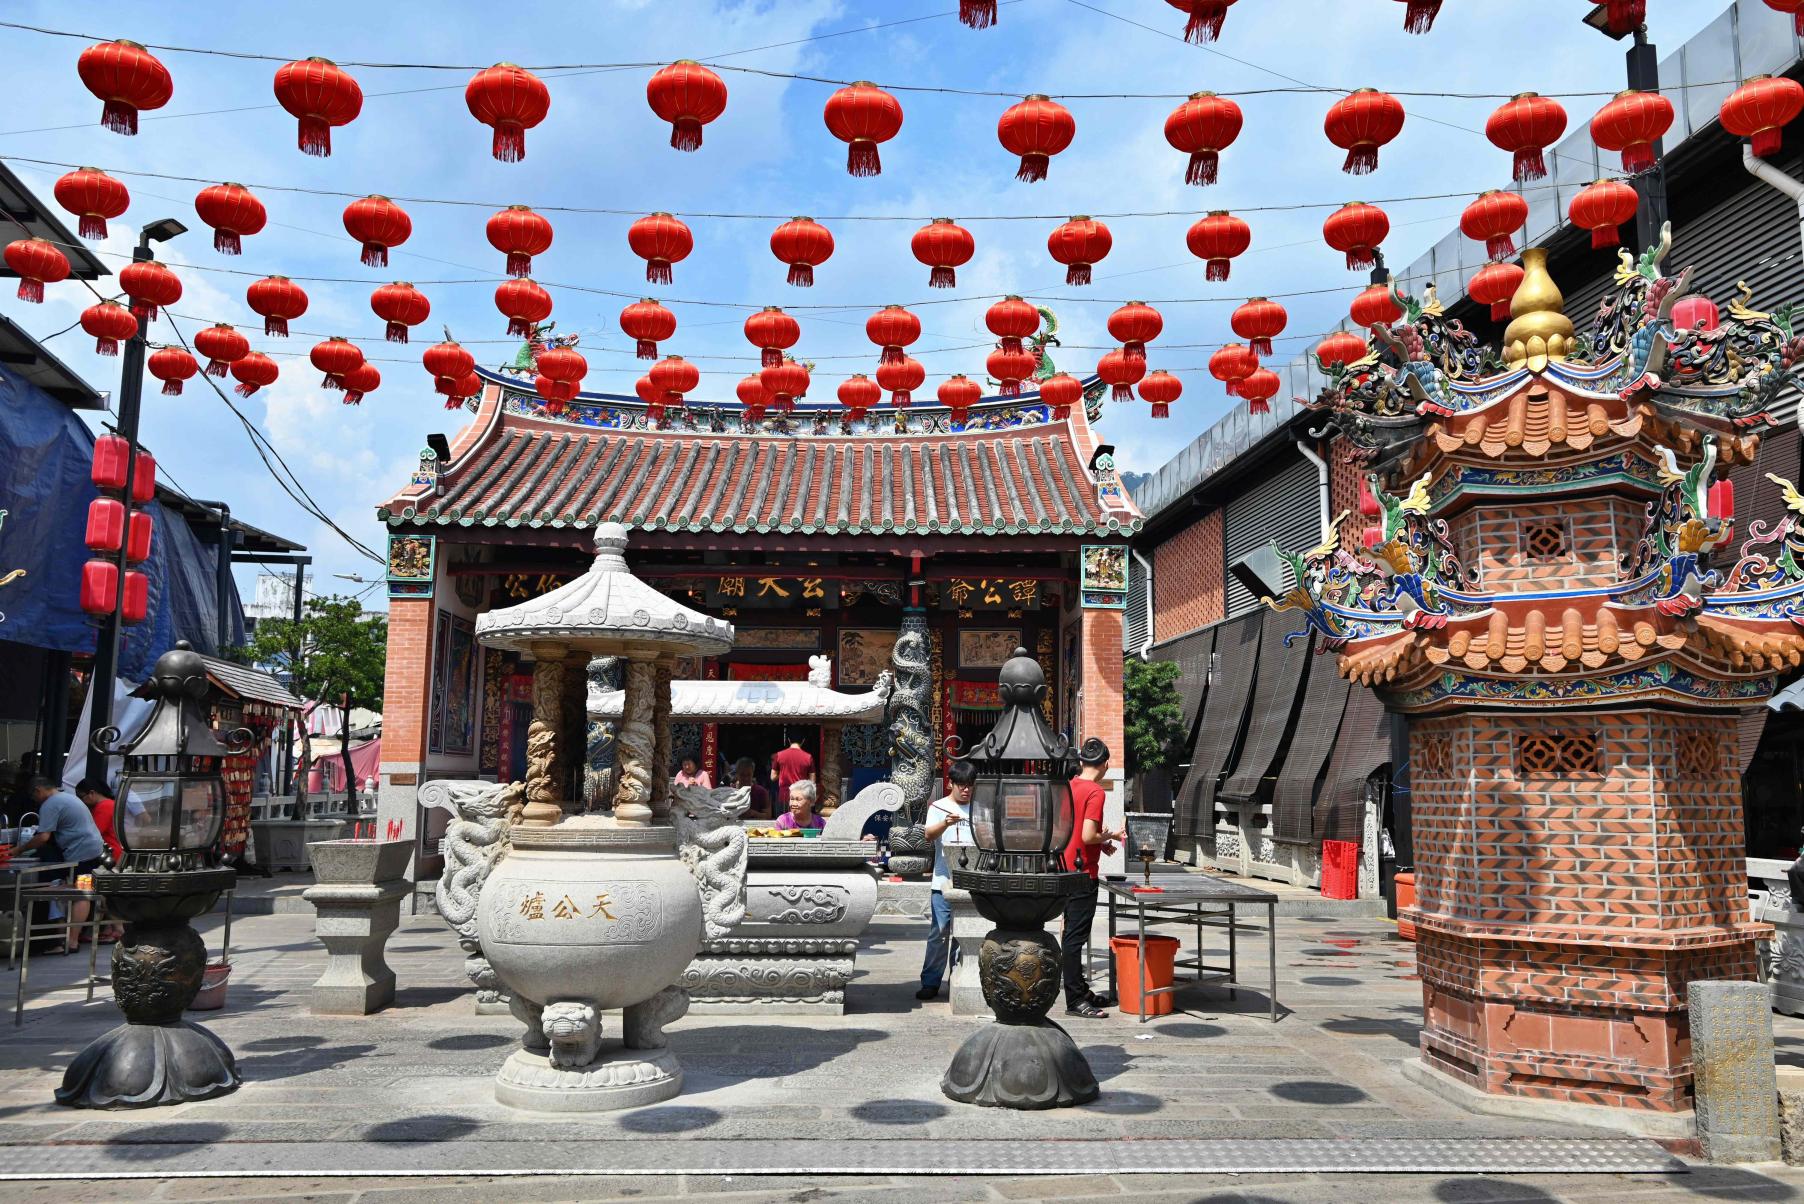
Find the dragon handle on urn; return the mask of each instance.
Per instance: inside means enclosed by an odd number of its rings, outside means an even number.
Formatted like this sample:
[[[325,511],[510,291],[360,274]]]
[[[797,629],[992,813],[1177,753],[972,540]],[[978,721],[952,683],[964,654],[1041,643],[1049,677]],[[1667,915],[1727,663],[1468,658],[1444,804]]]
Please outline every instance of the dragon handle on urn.
[[[673,785],[674,806],[670,818],[680,840],[680,858],[695,877],[703,906],[705,936],[709,940],[723,938],[746,917],[745,879],[749,853],[748,837],[739,819],[750,804],[750,789],[745,787],[702,788]]]
[[[438,910],[455,931],[466,957],[465,970],[477,989],[478,1005],[503,1002],[501,984],[483,953],[477,933],[476,915],[480,892],[494,866],[508,851],[508,830],[520,813],[526,788],[520,783],[502,784],[474,781],[440,781],[427,782],[419,791],[422,806],[447,810],[452,816],[442,841],[445,865],[434,896]]]

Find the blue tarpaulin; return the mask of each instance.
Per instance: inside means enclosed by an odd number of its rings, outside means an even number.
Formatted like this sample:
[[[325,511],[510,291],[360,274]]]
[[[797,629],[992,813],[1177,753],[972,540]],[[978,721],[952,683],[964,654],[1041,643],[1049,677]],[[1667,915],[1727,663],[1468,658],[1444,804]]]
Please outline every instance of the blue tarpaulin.
[[[95,437],[73,411],[24,380],[0,369],[0,582],[0,638],[51,650],[92,654],[97,627],[79,607],[80,571],[90,554],[84,543],[87,506],[98,494],[89,477]],[[203,542],[182,518],[153,502],[146,507],[154,521],[151,558],[141,566],[149,578],[149,613],[145,623],[124,629],[118,672],[121,677],[141,681],[161,653],[183,638],[198,650],[217,655],[216,546]],[[242,641],[243,613],[235,588],[228,598],[233,639]]]

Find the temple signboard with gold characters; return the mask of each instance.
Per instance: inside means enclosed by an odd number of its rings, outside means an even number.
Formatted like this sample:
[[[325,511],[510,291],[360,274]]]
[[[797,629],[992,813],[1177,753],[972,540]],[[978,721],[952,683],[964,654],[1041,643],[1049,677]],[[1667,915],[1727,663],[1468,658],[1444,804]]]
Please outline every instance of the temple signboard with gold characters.
[[[1741,719],[1804,654],[1804,496],[1776,476],[1736,498],[1726,474],[1751,464],[1779,391],[1798,382],[1790,310],[1757,312],[1744,294],[1726,312],[1688,292],[1691,271],[1663,274],[1670,233],[1637,259],[1624,250],[1612,290],[1586,326],[1569,317],[1540,250],[1529,250],[1500,353],[1444,317],[1434,298],[1393,293],[1405,316],[1391,328],[1373,327],[1366,357],[1335,369],[1314,407],[1344,436],[1382,508],[1373,547],[1346,547],[1335,530],[1305,554],[1286,553],[1297,584],[1272,607],[1293,612],[1340,657],[1340,670],[1408,718],[1417,904],[1413,910],[1426,1019],[1420,1042],[1425,1071],[1482,1092],[1675,1113],[1693,1106],[1686,986],[1695,979],[1753,978],[1760,925],[1750,922],[1743,845]]]

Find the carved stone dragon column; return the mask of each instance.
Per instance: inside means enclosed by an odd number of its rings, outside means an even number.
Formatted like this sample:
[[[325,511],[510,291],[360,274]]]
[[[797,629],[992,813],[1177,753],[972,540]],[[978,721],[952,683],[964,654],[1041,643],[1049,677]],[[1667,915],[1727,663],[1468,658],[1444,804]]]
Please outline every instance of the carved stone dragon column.
[[[920,824],[932,791],[935,762],[933,740],[927,721],[932,687],[928,629],[925,611],[917,606],[905,609],[901,630],[891,655],[896,685],[891,697],[890,733],[892,742],[891,780],[903,790],[905,805],[892,824],[889,845],[889,869],[898,874],[919,874],[932,866],[932,850]]]
[[[653,819],[652,798],[652,765],[655,759],[654,696],[656,685],[656,667],[650,661],[625,661],[622,714],[616,737],[614,812],[617,823],[629,826],[649,826]]]
[[[559,732],[562,722],[566,648],[560,644],[546,643],[533,645],[534,662],[532,696],[532,715],[527,738],[526,806],[521,824],[537,827],[554,826],[562,817],[562,781],[558,768],[563,740]]]
[[[830,816],[840,805],[842,769],[842,726],[836,722],[822,725],[821,749],[819,779],[819,804],[817,810],[822,816]]]
[[[660,659],[654,667],[652,704],[653,752],[651,771],[651,806],[654,824],[667,822],[671,811],[670,787],[671,775],[671,689],[673,666],[668,660]]]

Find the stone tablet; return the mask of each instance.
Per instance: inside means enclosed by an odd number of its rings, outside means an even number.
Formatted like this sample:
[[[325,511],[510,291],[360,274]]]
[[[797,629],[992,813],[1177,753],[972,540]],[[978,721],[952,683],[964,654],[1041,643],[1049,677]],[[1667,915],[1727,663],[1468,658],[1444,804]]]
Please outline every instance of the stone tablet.
[[[1695,981],[1690,984],[1688,1000],[1691,1032],[1697,1130],[1705,1155],[1711,1162],[1730,1163],[1778,1160],[1781,1150],[1769,991],[1765,984],[1751,981]]]

